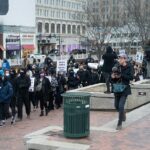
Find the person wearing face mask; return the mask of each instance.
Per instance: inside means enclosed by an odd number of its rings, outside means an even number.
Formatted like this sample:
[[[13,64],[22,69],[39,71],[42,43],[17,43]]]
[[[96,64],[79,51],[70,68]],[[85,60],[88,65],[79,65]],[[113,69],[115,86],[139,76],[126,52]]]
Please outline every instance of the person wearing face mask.
[[[122,129],[122,122],[125,121],[126,121],[126,116],[124,108],[128,95],[132,94],[131,93],[130,81],[133,80],[133,68],[129,62],[127,62],[127,55],[125,54],[121,54],[120,53],[118,62],[112,69],[112,74],[111,76],[113,84],[113,90],[115,98],[115,107],[116,109],[119,113],[117,128],[115,129],[120,130]],[[122,89],[123,90],[118,91],[115,87],[116,84],[120,84],[124,86]]]
[[[17,107],[17,103],[15,102],[17,102],[16,97],[16,78],[17,74],[15,70],[13,69],[11,69],[10,72],[9,80],[12,85],[13,89],[13,96],[12,96],[10,105],[12,113],[12,117],[11,124],[14,124],[16,119],[17,112],[16,107]]]
[[[40,98],[39,96],[40,102],[40,107],[41,111],[40,116],[44,116],[44,107],[45,109],[45,115],[47,116],[49,111],[48,110],[49,95],[49,91],[51,87],[49,79],[45,77],[45,72],[43,71],[41,72],[40,73],[40,78],[38,82],[36,88],[36,92],[37,90],[40,94]]]
[[[23,117],[22,111],[23,105],[24,103],[25,107],[27,116],[27,118],[30,118],[30,110],[31,112],[29,97],[29,88],[31,84],[30,78],[26,75],[26,73],[25,69],[21,68],[20,71],[20,75],[16,80],[16,88],[17,94],[16,92],[17,98],[18,114],[18,121],[21,121]]]
[[[10,116],[9,108],[12,95],[13,95],[13,89],[11,83],[9,81],[7,75],[6,77],[5,75],[3,79],[2,75],[0,75],[0,126],[6,125],[5,124],[5,120],[9,118]]]

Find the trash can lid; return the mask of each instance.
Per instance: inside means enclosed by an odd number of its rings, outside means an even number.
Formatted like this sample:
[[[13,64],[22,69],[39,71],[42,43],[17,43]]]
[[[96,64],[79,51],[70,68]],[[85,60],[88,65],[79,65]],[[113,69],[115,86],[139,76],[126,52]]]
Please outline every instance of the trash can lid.
[[[68,92],[61,95],[64,97],[90,97],[92,95],[90,93],[78,92]]]

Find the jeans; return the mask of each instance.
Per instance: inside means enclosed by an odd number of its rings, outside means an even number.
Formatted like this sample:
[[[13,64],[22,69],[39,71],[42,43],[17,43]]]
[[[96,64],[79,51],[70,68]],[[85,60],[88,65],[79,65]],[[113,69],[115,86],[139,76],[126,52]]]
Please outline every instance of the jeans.
[[[115,107],[118,112],[124,112],[124,107],[126,102],[127,96],[122,95],[124,96],[120,95],[115,95]]]
[[[116,110],[119,112],[119,119],[118,124],[121,125],[123,120],[124,114],[124,108],[127,98],[127,96],[120,94],[115,94],[115,106]]]

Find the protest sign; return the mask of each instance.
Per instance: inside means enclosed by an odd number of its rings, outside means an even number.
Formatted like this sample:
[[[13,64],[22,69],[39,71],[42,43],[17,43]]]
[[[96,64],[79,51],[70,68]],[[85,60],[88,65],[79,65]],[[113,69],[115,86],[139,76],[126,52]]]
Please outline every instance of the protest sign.
[[[137,52],[136,55],[136,62],[138,63],[142,63],[143,61],[144,54],[141,52]]]
[[[60,72],[67,73],[67,60],[58,60],[57,63],[57,73]]]

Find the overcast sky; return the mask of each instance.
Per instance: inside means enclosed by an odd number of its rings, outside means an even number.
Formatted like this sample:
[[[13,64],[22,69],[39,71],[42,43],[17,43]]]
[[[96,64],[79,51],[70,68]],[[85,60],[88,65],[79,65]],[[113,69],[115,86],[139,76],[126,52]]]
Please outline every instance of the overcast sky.
[[[9,0],[9,9],[8,14],[4,16],[0,16],[0,24],[9,25],[16,25],[21,26],[19,25],[26,26],[35,26],[35,0]]]

